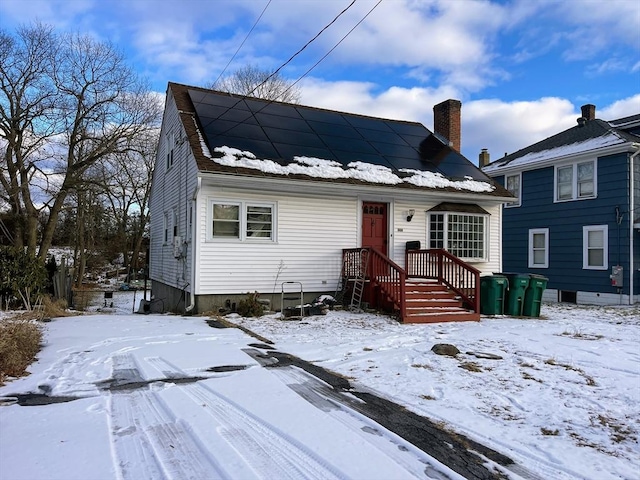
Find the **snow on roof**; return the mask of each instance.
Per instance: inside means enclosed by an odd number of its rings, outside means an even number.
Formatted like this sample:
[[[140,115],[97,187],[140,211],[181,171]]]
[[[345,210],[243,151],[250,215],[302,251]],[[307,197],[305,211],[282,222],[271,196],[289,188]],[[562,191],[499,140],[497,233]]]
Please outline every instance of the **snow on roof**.
[[[498,161],[493,164],[481,169],[486,173],[492,172],[506,166],[513,167],[518,166],[522,166],[562,157],[594,150],[627,142],[614,132],[610,132],[605,135],[583,141],[545,150],[530,153],[505,163]]]
[[[365,182],[392,185],[404,183],[409,183],[420,187],[439,188],[451,187],[460,190],[466,190],[476,192],[492,192],[495,188],[491,183],[478,181],[468,177],[460,181],[450,180],[439,173],[409,169],[401,169],[407,176],[402,178],[394,173],[392,169],[387,167],[358,161],[349,163],[346,170],[339,162],[319,158],[296,156],[293,162],[287,165],[282,165],[271,160],[259,159],[252,153],[225,146],[217,147],[213,150],[224,155],[219,158],[214,158],[209,152],[205,142],[201,137],[201,144],[204,154],[215,162],[221,165],[254,169],[267,173],[282,175],[301,174],[317,178],[334,179],[340,178],[360,180]]]

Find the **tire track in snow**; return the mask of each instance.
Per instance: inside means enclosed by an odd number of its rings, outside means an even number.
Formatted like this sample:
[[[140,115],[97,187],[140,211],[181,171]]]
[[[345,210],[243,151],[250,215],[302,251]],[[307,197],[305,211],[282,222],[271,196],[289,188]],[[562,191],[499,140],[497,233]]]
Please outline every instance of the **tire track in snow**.
[[[425,476],[429,479],[440,480],[447,480],[463,478],[438,461],[402,438],[385,429],[375,422],[344,404],[345,400],[344,395],[335,391],[325,383],[303,370],[293,367],[283,367],[270,370],[272,374],[279,378],[299,395],[353,431],[380,450],[381,454],[390,457],[397,463],[417,477]],[[355,397],[351,397],[350,402],[361,402]],[[393,444],[393,448],[387,448],[388,443]]]
[[[211,455],[203,449],[195,434],[182,422],[176,419],[157,394],[147,389],[111,393],[108,406],[112,451],[119,480],[157,479],[162,480],[173,479],[177,480],[226,479],[227,476]],[[142,378],[133,356],[124,354],[113,357],[114,365],[113,378],[121,381],[130,381]]]
[[[202,384],[179,385],[181,390],[199,405],[206,405],[208,414],[220,425],[218,431],[220,435],[254,471],[257,476],[267,478],[289,479],[328,480],[346,478],[344,474],[304,445],[255,416],[231,400]],[[144,359],[152,366],[169,378],[177,376],[184,376],[185,372],[160,357],[152,357]]]

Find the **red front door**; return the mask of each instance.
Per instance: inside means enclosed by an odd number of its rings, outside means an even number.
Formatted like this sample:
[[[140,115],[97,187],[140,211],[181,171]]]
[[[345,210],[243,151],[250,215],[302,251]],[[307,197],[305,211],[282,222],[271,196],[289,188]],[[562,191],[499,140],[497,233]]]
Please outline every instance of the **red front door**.
[[[388,229],[387,204],[381,203],[363,202],[362,209],[362,247],[374,247],[385,255],[387,255]]]

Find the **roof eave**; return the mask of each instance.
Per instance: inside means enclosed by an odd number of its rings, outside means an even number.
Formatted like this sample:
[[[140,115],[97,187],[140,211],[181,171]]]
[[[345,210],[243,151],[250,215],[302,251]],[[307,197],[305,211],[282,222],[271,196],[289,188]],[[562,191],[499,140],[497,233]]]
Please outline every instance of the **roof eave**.
[[[508,196],[500,196],[490,192],[482,193],[464,190],[439,189],[435,188],[404,188],[389,184],[374,184],[361,182],[355,183],[335,182],[328,180],[309,179],[269,176],[238,175],[232,172],[209,172],[199,171],[198,176],[210,184],[243,189],[257,187],[264,191],[284,192],[309,195],[336,196],[380,195],[388,197],[411,199],[428,196],[438,199],[500,203],[512,201],[514,197]]]
[[[516,159],[504,166],[499,166],[492,169],[482,169],[483,173],[492,177],[498,175],[525,171],[536,170],[564,163],[571,163],[577,161],[593,158],[594,156],[599,157],[619,153],[632,151],[638,148],[640,144],[636,142],[626,142],[616,145],[603,147],[582,152],[574,153],[551,158],[535,162],[517,165],[511,165],[518,160]]]

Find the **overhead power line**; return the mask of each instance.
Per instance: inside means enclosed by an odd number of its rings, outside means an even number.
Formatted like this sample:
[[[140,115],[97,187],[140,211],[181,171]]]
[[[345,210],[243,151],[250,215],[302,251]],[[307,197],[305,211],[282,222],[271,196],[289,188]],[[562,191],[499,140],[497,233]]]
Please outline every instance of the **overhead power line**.
[[[289,91],[292,88],[304,78],[334,51],[359,25],[363,23],[374,10],[381,4],[383,0],[379,0],[367,13],[364,17],[357,22],[335,45],[310,68],[286,89],[285,92]],[[330,23],[326,26],[312,39],[270,76],[273,76],[278,72],[302,51],[325,30],[333,23],[354,4],[356,0],[353,0],[349,6],[345,9]],[[218,119],[245,99],[250,97],[250,95],[242,95],[235,103],[214,119],[207,123],[207,126]],[[251,113],[251,117],[259,113],[276,100],[270,99],[258,110]],[[223,132],[215,135],[218,136],[223,135],[242,122],[237,120],[233,126]],[[266,81],[257,86],[263,85]],[[256,90],[254,89],[251,93]]]
[[[260,15],[254,23],[242,42],[233,55],[229,61],[220,73],[217,78],[213,83],[214,86],[220,79],[229,66],[233,61],[249,37],[252,32],[255,28],[271,3],[272,0],[269,0],[268,2],[262,11]]]
[[[257,85],[247,94],[242,95],[235,103],[227,108],[215,118],[209,121],[203,128],[218,120],[229,111],[234,108],[243,100],[250,97],[258,88],[262,86],[274,76],[278,74],[281,70],[303,51],[334,23],[355,4],[356,0],[352,0],[350,4],[334,17],[333,20],[326,25],[312,38],[308,41],[295,53],[285,62],[260,83]]]

